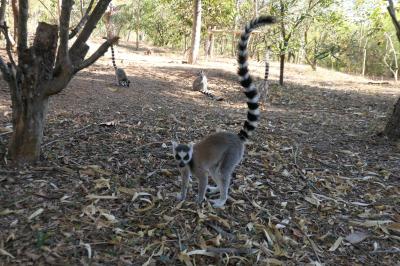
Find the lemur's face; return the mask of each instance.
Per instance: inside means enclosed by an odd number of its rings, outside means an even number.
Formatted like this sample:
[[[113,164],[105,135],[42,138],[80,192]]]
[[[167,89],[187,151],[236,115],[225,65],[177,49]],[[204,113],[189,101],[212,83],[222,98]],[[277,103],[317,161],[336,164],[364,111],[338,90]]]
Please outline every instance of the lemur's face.
[[[193,148],[193,144],[185,145],[187,144],[179,144],[175,142],[172,142],[173,146],[173,152],[175,159],[177,162],[179,167],[182,168],[184,167],[190,162],[192,158]]]

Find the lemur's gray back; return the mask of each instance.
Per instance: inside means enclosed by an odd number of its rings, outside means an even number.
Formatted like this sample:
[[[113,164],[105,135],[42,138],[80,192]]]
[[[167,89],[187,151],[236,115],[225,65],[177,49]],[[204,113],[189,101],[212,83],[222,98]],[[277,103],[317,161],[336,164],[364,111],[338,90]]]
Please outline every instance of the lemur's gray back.
[[[193,83],[192,87],[193,91],[203,91],[207,90],[208,83],[207,82],[207,78],[203,70],[202,69],[199,73],[199,75],[193,82]]]

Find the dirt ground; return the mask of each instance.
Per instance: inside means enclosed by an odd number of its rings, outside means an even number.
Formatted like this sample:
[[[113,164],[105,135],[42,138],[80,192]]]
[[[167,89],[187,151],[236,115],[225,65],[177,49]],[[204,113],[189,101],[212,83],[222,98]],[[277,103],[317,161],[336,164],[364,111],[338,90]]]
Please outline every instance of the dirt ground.
[[[236,170],[228,201],[224,209],[215,209],[206,201],[201,208],[194,203],[198,181],[194,178],[187,202],[179,203],[175,197],[180,188],[178,173],[172,157],[171,140],[196,141],[217,129],[238,131],[245,118],[245,98],[237,81],[235,58],[216,58],[193,66],[182,63],[183,56],[156,49],[152,55],[144,55],[144,48],[137,51],[127,44],[116,47],[117,64],[126,70],[131,80],[131,88],[120,88],[116,86],[109,52],[92,67],[79,73],[62,93],[53,97],[50,105],[41,158],[35,166],[18,170],[12,168],[5,156],[9,134],[5,133],[11,121],[10,101],[5,81],[0,83],[0,265],[293,265],[400,265],[400,145],[377,136],[384,126],[387,116],[400,93],[399,84],[392,83],[381,85],[369,84],[367,79],[322,69],[314,73],[309,66],[287,65],[285,87],[277,86],[278,62],[273,62],[270,70],[272,83],[269,102],[263,105],[261,123],[247,148],[244,159]],[[213,101],[198,92],[191,91],[191,84],[200,68],[206,70],[210,88],[225,101]],[[252,61],[249,67],[259,80],[263,74],[263,63]]]

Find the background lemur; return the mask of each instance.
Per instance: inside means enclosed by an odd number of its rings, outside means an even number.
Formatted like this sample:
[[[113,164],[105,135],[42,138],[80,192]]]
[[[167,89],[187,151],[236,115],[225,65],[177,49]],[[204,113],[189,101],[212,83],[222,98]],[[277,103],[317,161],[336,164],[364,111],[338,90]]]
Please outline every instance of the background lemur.
[[[127,87],[131,86],[130,85],[130,81],[127,77],[126,73],[125,72],[122,68],[118,68],[115,62],[115,57],[113,45],[111,45],[110,48],[111,48],[112,60],[113,66],[115,70],[115,72],[117,83],[118,86]]]
[[[217,185],[220,192],[220,198],[212,201],[214,207],[222,207],[225,203],[228,197],[228,192],[232,173],[241,160],[245,149],[245,144],[252,132],[256,129],[260,115],[258,102],[259,96],[257,89],[252,80],[249,74],[248,65],[248,55],[247,46],[252,30],[260,26],[267,24],[271,24],[275,22],[275,18],[270,16],[262,16],[249,22],[242,33],[238,45],[238,72],[240,83],[244,87],[246,95],[248,99],[247,103],[248,107],[247,119],[244,123],[243,127],[238,134],[227,132],[219,132],[208,136],[198,143],[190,145],[173,143],[173,152],[178,164],[182,177],[182,184],[180,200],[185,200],[190,176],[192,173],[199,179],[197,203],[201,203],[204,199],[208,183],[208,175],[210,175]]]
[[[208,91],[208,84],[207,77],[205,74],[204,70],[202,70],[198,73],[198,77],[193,81],[192,87],[193,91],[198,91],[211,98],[211,99],[219,101],[223,100],[223,98],[215,96],[209,89]]]
[[[266,105],[268,97],[269,81],[268,83],[269,74],[270,62],[269,64],[270,58],[270,46],[268,46],[266,50],[265,57],[265,67],[264,80],[263,80],[260,82],[258,87],[260,92],[260,97],[263,103],[264,102]]]

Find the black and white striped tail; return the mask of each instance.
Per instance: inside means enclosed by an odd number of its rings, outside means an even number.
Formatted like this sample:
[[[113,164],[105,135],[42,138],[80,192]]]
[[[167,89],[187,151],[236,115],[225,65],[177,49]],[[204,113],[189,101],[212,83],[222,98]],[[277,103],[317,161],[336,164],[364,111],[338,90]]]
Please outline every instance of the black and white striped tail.
[[[117,68],[115,61],[115,57],[113,45],[110,46],[111,50],[112,62],[114,69],[118,69]]]
[[[200,90],[201,93],[209,97],[214,100],[218,101],[222,101],[223,99],[223,98],[215,96],[210,90],[206,89],[204,89]]]
[[[245,141],[250,137],[251,133],[255,130],[258,125],[259,118],[260,114],[258,101],[259,101],[260,96],[254,83],[249,73],[248,64],[248,51],[247,49],[248,41],[253,30],[261,26],[268,24],[272,24],[276,21],[274,17],[270,16],[261,16],[257,18],[252,20],[246,25],[244,30],[241,35],[238,45],[238,66],[239,64],[238,72],[240,84],[242,85],[245,90],[245,94],[248,99],[247,103],[248,107],[247,119],[244,124],[242,130],[238,134],[241,139]]]

